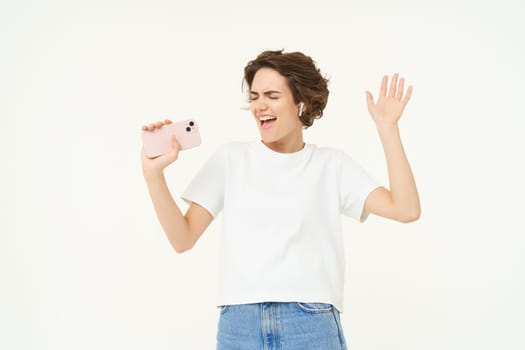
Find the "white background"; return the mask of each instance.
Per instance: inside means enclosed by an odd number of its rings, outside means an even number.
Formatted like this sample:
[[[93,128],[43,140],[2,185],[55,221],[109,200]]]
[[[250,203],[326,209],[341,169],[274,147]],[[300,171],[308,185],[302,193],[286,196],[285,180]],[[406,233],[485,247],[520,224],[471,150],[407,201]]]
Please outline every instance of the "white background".
[[[381,145],[366,109],[364,90],[369,89],[377,96],[381,75],[400,72],[415,89],[400,125],[405,146],[415,174],[422,202],[422,218],[407,226],[372,216],[364,226],[343,217],[347,266],[343,327],[351,349],[525,349],[524,196],[523,86],[525,37],[523,1],[475,1],[362,0],[354,1],[132,1],[0,1],[0,147],[1,151],[0,242],[0,349],[214,349],[218,312],[215,305],[220,218],[211,225],[193,250],[179,256],[172,250],[157,221],[142,176],[139,157],[141,125],[157,119],[198,119],[204,144],[183,154],[167,171],[170,187],[183,209],[187,207],[178,197],[191,178],[218,145],[231,141],[258,139],[258,132],[248,112],[240,109],[243,104],[241,82],[244,65],[264,49],[300,50],[314,58],[324,74],[331,78],[329,103],[323,118],[304,134],[307,142],[344,149],[380,181],[388,183]]]

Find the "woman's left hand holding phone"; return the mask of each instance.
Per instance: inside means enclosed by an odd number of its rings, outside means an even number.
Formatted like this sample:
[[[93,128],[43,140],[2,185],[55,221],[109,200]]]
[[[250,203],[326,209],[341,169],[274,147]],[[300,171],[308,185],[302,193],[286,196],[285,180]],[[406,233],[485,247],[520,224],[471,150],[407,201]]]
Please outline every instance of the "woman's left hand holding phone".
[[[164,168],[165,168],[172,163],[177,160],[180,146],[174,134],[171,139],[172,145],[172,151],[162,155],[155,158],[151,158],[147,157],[143,148],[141,153],[141,157],[143,172],[144,176],[146,180],[162,175]],[[165,125],[172,124],[171,120],[166,119],[163,121],[158,121],[142,127],[142,131],[153,131],[161,128]]]

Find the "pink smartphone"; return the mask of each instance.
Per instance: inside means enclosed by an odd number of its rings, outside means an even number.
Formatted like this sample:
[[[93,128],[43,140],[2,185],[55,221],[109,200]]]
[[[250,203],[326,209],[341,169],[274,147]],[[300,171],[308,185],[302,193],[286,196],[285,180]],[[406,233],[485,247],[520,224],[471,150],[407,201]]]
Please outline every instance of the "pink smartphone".
[[[152,158],[168,153],[172,150],[171,143],[171,137],[174,133],[180,146],[180,150],[183,150],[199,146],[201,143],[201,139],[198,127],[196,122],[193,118],[187,120],[179,121],[164,125],[160,129],[156,129],[153,131],[142,131],[142,138],[144,150],[147,157]]]

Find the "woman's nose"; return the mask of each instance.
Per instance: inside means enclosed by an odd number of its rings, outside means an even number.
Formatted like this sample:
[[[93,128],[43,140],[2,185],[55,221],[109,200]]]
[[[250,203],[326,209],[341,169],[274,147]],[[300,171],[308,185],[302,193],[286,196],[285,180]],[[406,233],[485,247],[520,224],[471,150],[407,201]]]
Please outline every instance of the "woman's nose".
[[[257,111],[263,111],[267,109],[267,104],[263,101],[257,100],[252,102],[253,104],[254,109]]]

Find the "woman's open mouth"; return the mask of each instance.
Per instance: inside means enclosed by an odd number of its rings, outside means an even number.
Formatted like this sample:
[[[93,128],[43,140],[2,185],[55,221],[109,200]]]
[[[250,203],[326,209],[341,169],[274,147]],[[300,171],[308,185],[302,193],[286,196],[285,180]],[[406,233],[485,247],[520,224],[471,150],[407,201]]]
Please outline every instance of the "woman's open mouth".
[[[260,124],[262,129],[268,129],[272,127],[272,126],[275,122],[277,118],[273,116],[265,115],[260,117],[259,118]]]

